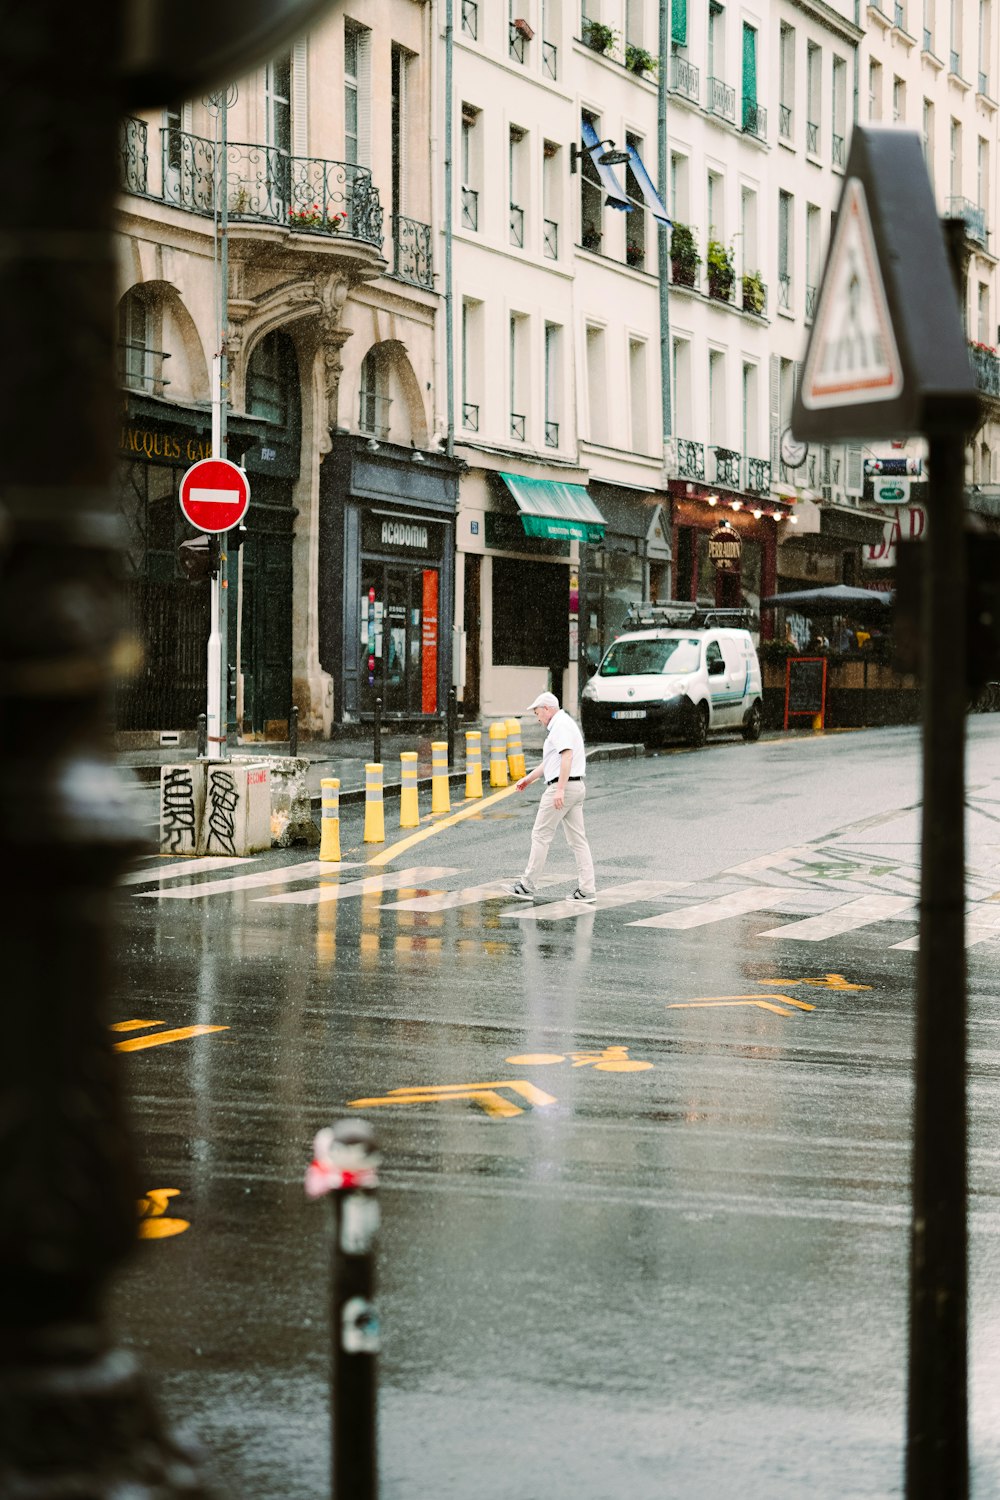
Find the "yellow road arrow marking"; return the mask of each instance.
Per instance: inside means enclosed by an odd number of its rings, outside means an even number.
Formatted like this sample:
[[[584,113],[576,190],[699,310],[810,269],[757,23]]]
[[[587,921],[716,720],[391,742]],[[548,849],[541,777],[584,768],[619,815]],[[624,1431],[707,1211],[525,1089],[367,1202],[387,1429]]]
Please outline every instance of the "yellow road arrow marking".
[[[157,1033],[147,1036],[135,1037],[114,1044],[114,1050],[125,1051],[135,1051],[179,1041],[193,1037],[229,1029],[227,1026],[209,1025],[197,1025]]]
[[[523,1112],[523,1107],[505,1099],[497,1090],[504,1089],[517,1093],[536,1108],[555,1103],[555,1098],[525,1080],[501,1080],[481,1083],[406,1087],[390,1091],[387,1095],[348,1101],[351,1108],[368,1108],[425,1103],[440,1100],[466,1099],[475,1103],[492,1117],[508,1118]]]
[[[138,1235],[142,1238],[166,1238],[182,1233],[191,1226],[189,1221],[179,1218],[165,1217],[165,1211],[170,1199],[179,1195],[179,1189],[151,1189],[138,1203],[139,1220]]]
[[[667,1004],[667,1008],[723,1008],[745,1006],[755,1006],[786,1016],[793,1014],[795,1009],[807,1011],[815,1010],[815,1006],[782,994],[774,994],[766,997],[752,996],[727,996],[710,999]],[[794,1007],[793,1011],[782,1007],[786,1006]]]

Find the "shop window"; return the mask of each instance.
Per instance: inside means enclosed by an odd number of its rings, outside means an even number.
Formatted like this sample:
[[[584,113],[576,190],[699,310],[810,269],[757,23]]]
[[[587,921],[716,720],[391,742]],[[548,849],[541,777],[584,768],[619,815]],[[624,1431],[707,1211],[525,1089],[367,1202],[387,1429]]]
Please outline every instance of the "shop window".
[[[569,592],[568,570],[565,565],[509,558],[494,557],[492,563],[492,656],[494,665],[545,667],[560,670],[568,664]]]

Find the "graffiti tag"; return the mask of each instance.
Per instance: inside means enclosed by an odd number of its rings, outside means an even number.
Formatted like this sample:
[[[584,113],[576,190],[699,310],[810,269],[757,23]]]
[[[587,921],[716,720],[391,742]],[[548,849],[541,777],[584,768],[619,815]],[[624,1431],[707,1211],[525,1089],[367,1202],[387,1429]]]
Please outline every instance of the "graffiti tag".
[[[211,852],[214,844],[225,853],[235,854],[235,812],[240,801],[234,776],[230,771],[220,768],[212,768],[209,772],[207,795],[207,819],[208,835],[205,842],[205,853]]]
[[[169,769],[163,779],[161,791],[161,848],[164,852],[173,853],[189,852],[196,845],[196,809],[193,776],[188,768]]]

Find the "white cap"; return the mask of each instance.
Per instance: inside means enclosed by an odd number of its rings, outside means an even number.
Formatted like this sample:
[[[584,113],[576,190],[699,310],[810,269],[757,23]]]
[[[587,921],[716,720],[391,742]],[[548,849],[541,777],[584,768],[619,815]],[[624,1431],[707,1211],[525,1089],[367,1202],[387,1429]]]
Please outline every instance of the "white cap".
[[[548,691],[539,694],[528,706],[528,711],[543,707],[559,710],[559,701],[555,694]]]

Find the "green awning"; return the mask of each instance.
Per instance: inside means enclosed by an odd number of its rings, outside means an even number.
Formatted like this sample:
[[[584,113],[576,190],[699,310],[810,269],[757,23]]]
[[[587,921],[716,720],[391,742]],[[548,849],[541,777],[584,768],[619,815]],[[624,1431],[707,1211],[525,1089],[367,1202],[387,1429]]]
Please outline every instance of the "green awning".
[[[517,505],[525,535],[563,541],[575,540],[596,543],[603,541],[606,521],[584,486],[559,481],[541,480],[501,473],[500,476]]]

